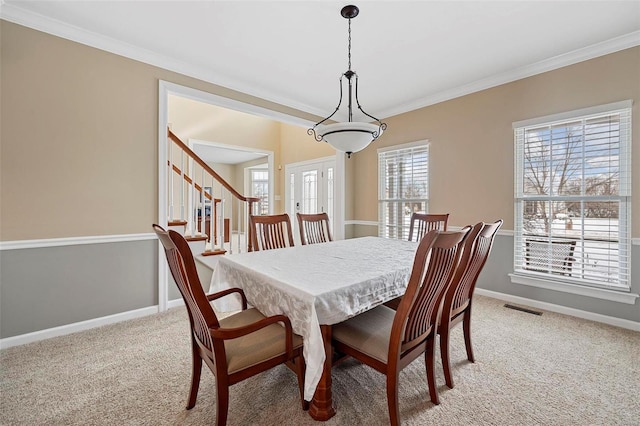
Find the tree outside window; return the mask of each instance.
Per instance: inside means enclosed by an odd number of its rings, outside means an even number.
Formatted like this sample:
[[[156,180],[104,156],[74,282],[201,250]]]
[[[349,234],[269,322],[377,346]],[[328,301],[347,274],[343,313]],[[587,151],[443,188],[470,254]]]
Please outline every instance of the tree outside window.
[[[565,281],[579,281],[585,284],[628,288],[628,269],[630,218],[630,167],[627,147],[630,142],[630,109],[595,114],[557,122],[515,128],[517,160],[515,270],[522,273],[546,273],[555,278],[561,277]],[[570,256],[558,248],[569,244],[573,247]],[[541,245],[542,249],[533,255],[533,243]],[[553,257],[564,256],[562,260]]]

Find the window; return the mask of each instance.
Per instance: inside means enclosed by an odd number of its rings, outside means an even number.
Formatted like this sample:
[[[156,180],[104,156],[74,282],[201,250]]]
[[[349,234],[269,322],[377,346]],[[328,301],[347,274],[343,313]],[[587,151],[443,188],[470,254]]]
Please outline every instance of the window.
[[[318,212],[318,170],[302,171],[302,209],[301,213],[306,214],[314,213]]]
[[[332,166],[330,167],[326,167],[326,173],[327,183],[326,181],[327,195],[326,197],[327,201],[327,206],[326,211],[329,217],[329,223],[333,229],[334,213],[334,167]]]
[[[260,198],[259,209],[257,214],[261,215],[265,215],[269,214],[269,173],[267,169],[250,169],[251,191],[251,196],[254,197]]]
[[[407,239],[409,230],[411,216],[413,212],[428,212],[428,146],[426,141],[414,143],[378,150],[379,178],[379,235],[386,238]]]
[[[540,278],[548,281],[615,290],[630,290],[631,175],[631,100],[514,124],[516,152],[514,269],[516,275]]]

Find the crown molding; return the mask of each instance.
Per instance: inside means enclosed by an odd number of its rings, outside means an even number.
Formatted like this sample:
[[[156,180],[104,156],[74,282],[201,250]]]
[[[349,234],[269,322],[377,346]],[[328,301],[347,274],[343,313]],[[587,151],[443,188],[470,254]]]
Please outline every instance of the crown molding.
[[[0,18],[17,24],[148,64],[269,101],[322,117],[327,112],[306,104],[271,93],[253,85],[236,81],[228,76],[217,74],[212,77],[211,71],[203,67],[199,67],[108,37],[38,14],[23,9],[14,5],[2,2]],[[532,64],[492,76],[458,87],[378,112],[377,116],[384,119],[483,90],[615,52],[640,45],[640,30],[631,33]]]
[[[470,94],[476,92],[560,68],[640,45],[640,30],[631,33],[547,59],[539,62],[498,74],[458,87],[440,92],[434,95],[379,112],[379,116],[386,119],[390,117]]]
[[[39,14],[3,2],[0,11],[0,18],[23,26],[121,56],[174,72],[219,86],[318,116],[324,116],[325,111],[297,101],[271,93],[253,85],[237,81],[224,75],[218,74],[213,75],[210,69],[197,66],[127,43]]]

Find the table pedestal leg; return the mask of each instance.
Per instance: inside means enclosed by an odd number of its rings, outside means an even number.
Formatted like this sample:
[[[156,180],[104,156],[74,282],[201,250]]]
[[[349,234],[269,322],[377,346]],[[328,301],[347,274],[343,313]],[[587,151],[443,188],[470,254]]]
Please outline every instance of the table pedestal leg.
[[[332,402],[332,392],[331,388],[332,384],[331,376],[332,360],[332,353],[331,338],[332,330],[331,325],[321,325],[321,330],[323,339],[326,358],[324,363],[323,372],[310,405],[309,410],[310,415],[313,419],[321,421],[326,421],[335,415],[335,409]]]

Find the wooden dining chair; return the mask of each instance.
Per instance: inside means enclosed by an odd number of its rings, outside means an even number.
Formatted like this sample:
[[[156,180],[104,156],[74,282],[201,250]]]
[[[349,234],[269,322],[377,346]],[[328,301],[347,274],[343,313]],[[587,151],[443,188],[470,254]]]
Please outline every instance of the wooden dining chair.
[[[288,213],[273,215],[251,215],[250,220],[252,244],[252,251],[267,250],[294,246],[294,242],[293,237],[290,219]]]
[[[448,218],[449,214],[432,214],[418,213],[414,212],[411,217],[408,241],[419,242],[427,232],[434,230],[447,231]],[[385,305],[396,310],[403,296],[398,297],[385,303]]]
[[[308,405],[303,398],[303,391],[305,366],[302,353],[303,342],[301,337],[293,333],[289,318],[283,315],[266,317],[254,308],[247,309],[247,301],[242,289],[233,288],[206,295],[201,285],[191,251],[185,239],[178,233],[172,230],[166,231],[158,225],[153,224],[153,228],[164,248],[171,273],[182,295],[186,305],[191,329],[192,365],[191,385],[186,409],[195,407],[200,380],[203,360],[215,376],[217,392],[216,417],[216,426],[226,425],[228,410],[230,386],[250,377],[284,363],[296,373],[303,409],[307,409]],[[210,304],[210,301],[233,294],[238,295],[242,302],[242,311],[219,320]]]
[[[306,214],[296,213],[299,227],[300,235],[302,245],[321,243],[332,241],[328,214],[326,213]]]
[[[454,387],[451,371],[449,355],[449,349],[450,331],[452,327],[462,321],[467,358],[471,362],[475,362],[471,342],[470,326],[473,295],[477,279],[481,272],[490,254],[494,239],[503,222],[499,220],[494,223],[488,224],[481,222],[475,225],[470,232],[466,240],[459,265],[451,284],[444,297],[439,328],[441,357],[446,383],[449,388]]]
[[[399,425],[398,384],[400,371],[424,352],[427,374],[427,380],[431,401],[435,404],[439,404],[434,375],[434,351],[438,309],[444,292],[451,281],[462,252],[462,243],[469,231],[467,230],[452,232],[431,231],[425,235],[418,246],[406,291],[397,311],[381,305],[334,326],[332,332],[332,343],[337,352],[353,357],[386,375],[387,398],[391,425]]]
[[[427,232],[434,230],[447,231],[447,225],[449,214],[430,214],[414,212],[411,217],[408,240],[419,242]]]

